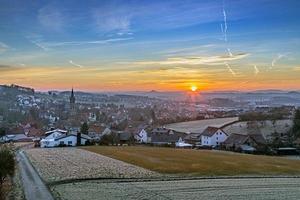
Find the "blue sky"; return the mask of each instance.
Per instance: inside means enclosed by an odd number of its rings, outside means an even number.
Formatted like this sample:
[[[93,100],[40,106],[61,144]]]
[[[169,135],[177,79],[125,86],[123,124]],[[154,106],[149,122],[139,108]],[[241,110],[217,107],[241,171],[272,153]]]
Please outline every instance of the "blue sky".
[[[206,82],[217,82],[224,81],[220,76],[223,70],[229,71],[227,79],[236,76],[237,81],[252,81],[253,77],[247,76],[251,74],[266,73],[263,77],[268,78],[276,77],[273,82],[284,81],[294,76],[287,75],[292,72],[299,73],[300,27],[300,1],[260,0],[247,0],[235,1],[223,0],[213,1],[189,0],[157,1],[113,1],[34,1],[0,0],[0,69],[7,74],[7,82],[11,77],[9,69],[46,68],[56,67],[67,68],[77,67],[97,70],[101,72],[126,72],[144,73],[148,70],[161,70],[186,69],[193,73],[202,73],[208,76],[216,74],[217,79],[213,81],[211,77]],[[205,82],[204,78],[195,77],[186,82]],[[284,70],[287,74],[281,78],[276,76],[276,71]],[[175,81],[163,77],[162,85]],[[274,75],[270,77],[270,69],[275,70]],[[37,86],[29,80],[25,84]],[[16,82],[22,83],[20,77],[16,77]],[[162,80],[156,77],[152,81]],[[141,89],[145,85],[141,81]],[[288,87],[295,88],[292,84]]]

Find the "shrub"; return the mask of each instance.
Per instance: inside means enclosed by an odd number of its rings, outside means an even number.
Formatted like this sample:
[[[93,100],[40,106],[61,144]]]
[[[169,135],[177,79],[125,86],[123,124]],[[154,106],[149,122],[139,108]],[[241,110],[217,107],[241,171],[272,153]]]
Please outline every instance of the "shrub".
[[[15,165],[14,153],[8,147],[4,146],[0,147],[0,190],[2,186],[7,177],[11,177],[14,175]]]

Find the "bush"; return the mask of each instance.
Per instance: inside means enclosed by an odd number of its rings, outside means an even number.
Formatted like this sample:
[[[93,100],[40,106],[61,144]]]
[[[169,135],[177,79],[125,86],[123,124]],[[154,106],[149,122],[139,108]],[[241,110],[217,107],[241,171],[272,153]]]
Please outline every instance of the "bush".
[[[8,147],[4,146],[3,146],[1,147],[0,148],[0,189],[1,189],[4,182],[8,177],[13,177],[15,169],[15,160],[13,151],[11,151]]]

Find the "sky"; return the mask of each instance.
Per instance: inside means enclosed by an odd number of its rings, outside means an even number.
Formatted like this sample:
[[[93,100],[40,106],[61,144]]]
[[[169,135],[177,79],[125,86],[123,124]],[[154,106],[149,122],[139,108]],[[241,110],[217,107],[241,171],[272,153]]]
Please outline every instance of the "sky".
[[[65,90],[73,87],[77,90],[90,91],[185,91],[195,85],[200,91],[242,90],[241,91],[269,89],[300,90],[300,1],[296,0],[183,0],[136,0],[126,1],[112,0],[74,1],[0,0],[0,84],[17,84],[36,88],[38,90]]]

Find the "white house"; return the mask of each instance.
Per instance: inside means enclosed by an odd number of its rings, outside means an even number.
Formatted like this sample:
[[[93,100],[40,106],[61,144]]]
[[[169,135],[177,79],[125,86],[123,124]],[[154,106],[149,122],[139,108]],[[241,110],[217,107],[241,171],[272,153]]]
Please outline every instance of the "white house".
[[[76,146],[77,144],[77,134],[66,134],[68,135],[63,135],[56,138],[55,139],[56,146],[62,145],[62,146],[66,145],[67,146]],[[92,139],[88,136],[84,134],[81,134],[81,145],[84,145],[90,140]]]
[[[227,139],[228,135],[228,134],[223,131],[222,129],[215,127],[208,127],[201,133],[201,137],[200,141],[202,146],[218,146]]]
[[[56,129],[55,130],[49,131],[45,133],[46,135],[46,137],[41,140],[40,143],[40,144],[42,148],[49,147],[56,147],[61,145],[64,146],[64,145],[69,146],[76,146],[77,144],[77,134],[72,133],[68,134],[68,132],[64,130]],[[84,144],[91,139],[89,136],[82,134],[81,135],[81,145],[85,145]]]
[[[182,140],[181,136],[179,139],[175,144],[176,147],[181,148],[192,148],[193,145],[191,144],[189,144]]]
[[[137,134],[134,136],[135,140],[139,142],[140,143],[147,143],[149,142],[148,135],[147,131],[144,129],[140,129],[142,130],[139,130]]]

